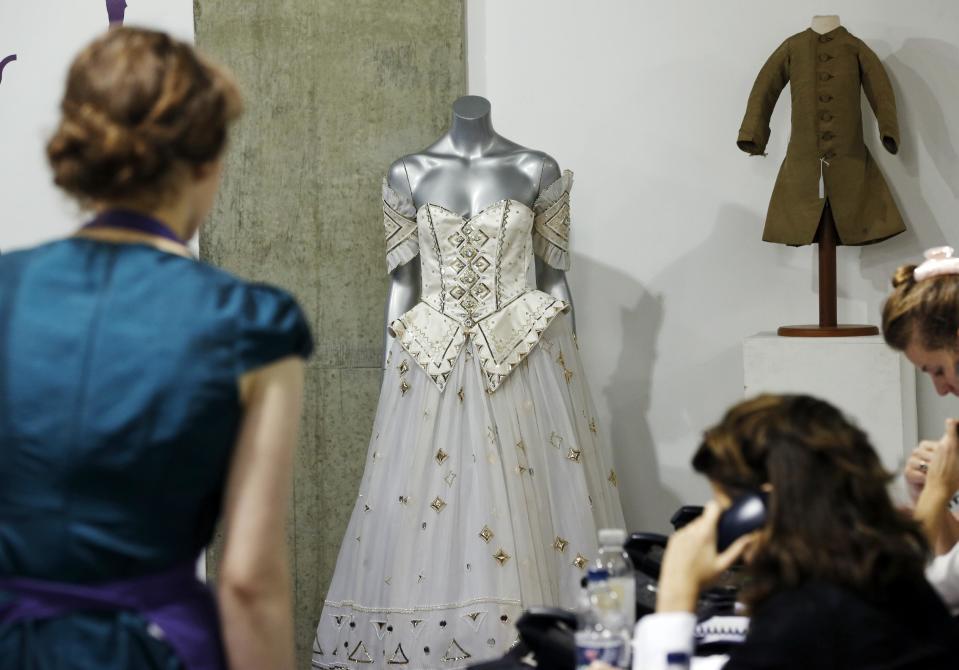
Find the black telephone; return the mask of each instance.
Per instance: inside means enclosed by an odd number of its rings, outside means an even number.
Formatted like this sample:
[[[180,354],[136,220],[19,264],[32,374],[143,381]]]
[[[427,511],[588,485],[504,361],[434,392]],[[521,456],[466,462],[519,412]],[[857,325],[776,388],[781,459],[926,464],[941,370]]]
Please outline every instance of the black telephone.
[[[744,495],[734,500],[731,506],[721,513],[717,526],[717,549],[720,553],[731,546],[735,540],[744,535],[760,529],[766,523],[767,515],[768,495],[764,492],[757,492]]]

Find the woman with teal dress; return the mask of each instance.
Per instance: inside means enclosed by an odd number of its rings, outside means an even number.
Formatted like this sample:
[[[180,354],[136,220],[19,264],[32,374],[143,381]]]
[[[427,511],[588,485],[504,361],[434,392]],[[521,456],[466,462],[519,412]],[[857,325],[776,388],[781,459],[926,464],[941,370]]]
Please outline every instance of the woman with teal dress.
[[[0,257],[0,670],[293,668],[290,578],[285,549],[285,519],[302,394],[304,360],[312,350],[311,333],[295,300],[279,289],[246,282],[193,259],[184,244],[210,212],[218,188],[228,127],[240,112],[240,96],[232,80],[185,45],[156,32],[117,27],[85,49],[70,68],[59,126],[47,148],[56,184],[95,214],[73,237]],[[194,576],[196,561],[222,516],[226,539],[215,598]]]

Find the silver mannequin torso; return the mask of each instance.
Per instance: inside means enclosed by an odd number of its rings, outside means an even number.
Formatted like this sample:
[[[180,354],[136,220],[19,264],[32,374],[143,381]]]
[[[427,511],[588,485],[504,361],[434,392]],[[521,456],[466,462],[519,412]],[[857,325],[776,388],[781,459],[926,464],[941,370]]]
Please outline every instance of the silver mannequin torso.
[[[427,203],[437,204],[468,217],[476,214],[488,205],[502,199],[514,199],[532,206],[541,190],[560,178],[561,172],[557,162],[545,153],[525,148],[497,134],[491,124],[490,102],[480,96],[464,96],[454,102],[452,122],[448,131],[433,144],[421,152],[405,156],[393,163],[386,178],[393,191],[410,196],[416,209]],[[392,271],[386,306],[386,326],[417,304],[420,294],[420,264],[415,260]],[[536,287],[573,305],[565,273],[545,264],[536,257]],[[388,356],[391,336],[386,332],[384,357]]]

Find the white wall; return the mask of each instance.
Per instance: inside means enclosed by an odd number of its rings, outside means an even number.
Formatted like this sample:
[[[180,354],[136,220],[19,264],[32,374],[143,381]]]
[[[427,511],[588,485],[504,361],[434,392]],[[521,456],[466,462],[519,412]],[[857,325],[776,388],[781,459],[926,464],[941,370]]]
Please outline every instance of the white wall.
[[[74,56],[84,45],[108,28],[108,19],[105,0],[46,0],[42,2],[0,0],[0,60],[13,53],[18,57],[2,71],[0,83],[0,252],[31,245],[69,234],[84,218],[54,187],[45,157],[45,143],[55,128],[67,70]],[[193,0],[128,0],[124,25],[137,25],[168,31],[180,39],[193,40]]]
[[[576,173],[572,283],[584,356],[604,427],[612,440],[628,522],[634,529],[662,528],[678,503],[700,501],[708,494],[705,483],[692,473],[688,463],[702,430],[743,394],[742,338],[787,323],[815,322],[818,317],[816,261],[811,248],[795,249],[760,242],[766,206],[789,137],[790,95],[785,91],[774,114],[767,158],[749,158],[734,145],[748,94],[761,64],[786,37],[807,28],[813,13],[839,13],[845,26],[869,44],[886,65],[897,94],[902,135],[900,154],[892,157],[877,145],[874,116],[866,112],[867,140],[901,206],[910,231],[881,245],[839,250],[840,321],[877,323],[889,276],[898,264],[919,258],[922,248],[947,242],[959,247],[955,213],[959,188],[959,85],[959,4],[949,0],[835,0],[825,5],[808,1],[656,2],[629,0],[468,0],[468,52],[470,92],[490,98],[497,131],[522,144],[549,152]],[[927,379],[920,379],[920,430],[930,435],[941,429],[941,416],[959,405],[936,399]]]

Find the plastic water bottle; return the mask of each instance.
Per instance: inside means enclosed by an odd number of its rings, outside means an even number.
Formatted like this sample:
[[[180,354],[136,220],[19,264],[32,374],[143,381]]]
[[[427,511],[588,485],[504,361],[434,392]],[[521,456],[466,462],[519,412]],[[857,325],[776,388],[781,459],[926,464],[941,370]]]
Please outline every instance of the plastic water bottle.
[[[607,570],[610,587],[617,592],[625,625],[631,631],[636,622],[636,583],[634,567],[628,554],[623,550],[627,537],[625,530],[619,529],[600,529],[598,535],[600,548],[594,567]]]
[[[610,587],[607,570],[601,568],[591,567],[587,574],[586,592],[589,605],[583,613],[580,628],[575,635],[576,647],[576,670],[586,670],[594,661],[601,661],[615,668],[627,667],[627,642],[623,635],[624,623],[621,612],[621,607],[616,591]]]

